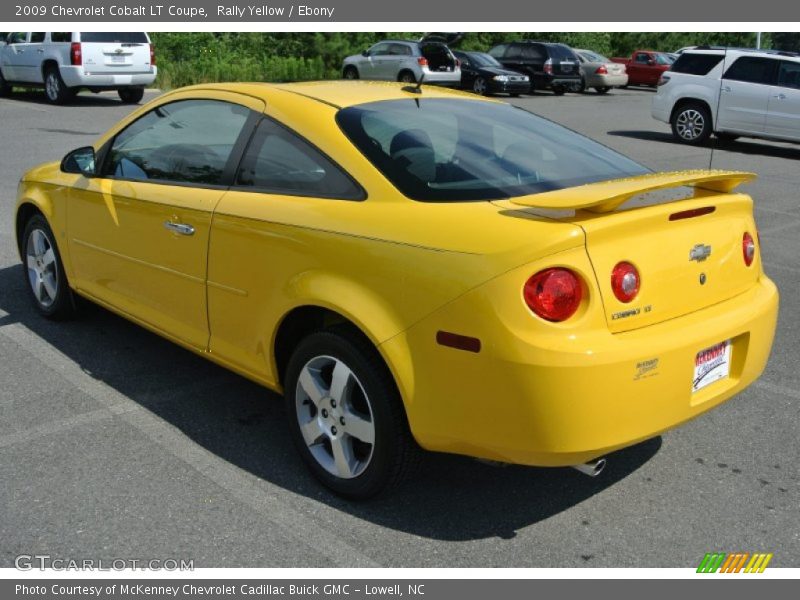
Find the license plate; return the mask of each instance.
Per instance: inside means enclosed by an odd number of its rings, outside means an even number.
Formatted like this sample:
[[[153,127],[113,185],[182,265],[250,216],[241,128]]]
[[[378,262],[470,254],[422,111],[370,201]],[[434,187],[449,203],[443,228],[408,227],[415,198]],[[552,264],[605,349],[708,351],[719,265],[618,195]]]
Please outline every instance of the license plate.
[[[696,354],[692,388],[692,392],[696,392],[715,382],[730,376],[731,353],[732,345],[729,339],[725,341],[700,351]]]
[[[114,63],[125,63],[125,59],[126,60],[124,56],[112,56],[111,58],[111,62]]]

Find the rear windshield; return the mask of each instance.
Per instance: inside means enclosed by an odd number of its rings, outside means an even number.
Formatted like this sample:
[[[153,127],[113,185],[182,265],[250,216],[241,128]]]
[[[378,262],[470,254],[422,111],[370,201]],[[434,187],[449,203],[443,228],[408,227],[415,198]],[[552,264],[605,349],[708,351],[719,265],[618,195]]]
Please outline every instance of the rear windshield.
[[[81,32],[81,41],[91,43],[149,43],[145,32],[121,32],[117,33],[97,32]]]
[[[646,168],[600,144],[552,122],[507,104],[460,99],[428,99],[420,98],[375,102],[349,107],[338,111],[337,121],[344,132],[356,146],[404,195],[415,200],[433,202],[493,200],[522,196],[594,182],[648,173]]]
[[[684,52],[678,58],[672,66],[670,71],[696,75],[706,75],[723,59],[723,54],[701,54]]]
[[[559,44],[548,45],[548,50],[551,58],[561,60],[575,60],[575,56],[573,52],[569,47]]]

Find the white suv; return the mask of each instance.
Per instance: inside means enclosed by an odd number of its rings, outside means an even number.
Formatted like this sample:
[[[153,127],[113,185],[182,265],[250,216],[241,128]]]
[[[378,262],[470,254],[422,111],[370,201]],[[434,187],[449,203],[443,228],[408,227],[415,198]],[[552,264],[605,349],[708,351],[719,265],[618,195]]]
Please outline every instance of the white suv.
[[[157,72],[153,47],[147,34],[142,32],[107,33],[103,32],[65,32],[59,33],[13,32],[0,43],[0,96],[10,93],[12,86],[44,87],[47,99],[53,103],[59,104],[69,101],[82,87],[97,92],[104,90],[117,90],[122,102],[137,103],[143,98],[144,87],[154,82]]]
[[[714,132],[720,139],[731,140],[743,136],[786,141],[800,142],[800,54],[776,51],[698,47],[684,51],[668,71],[663,74],[650,112],[655,119],[671,124],[673,134],[679,141],[690,144],[702,144]]]

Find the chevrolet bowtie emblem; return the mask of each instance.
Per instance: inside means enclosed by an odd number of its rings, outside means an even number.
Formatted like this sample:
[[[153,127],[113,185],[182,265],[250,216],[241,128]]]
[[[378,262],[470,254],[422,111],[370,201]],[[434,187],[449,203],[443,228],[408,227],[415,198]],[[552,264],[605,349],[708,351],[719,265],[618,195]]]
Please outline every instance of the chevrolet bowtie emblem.
[[[711,254],[712,249],[710,245],[697,244],[690,250],[689,257],[689,261],[696,261],[701,262],[707,259]]]

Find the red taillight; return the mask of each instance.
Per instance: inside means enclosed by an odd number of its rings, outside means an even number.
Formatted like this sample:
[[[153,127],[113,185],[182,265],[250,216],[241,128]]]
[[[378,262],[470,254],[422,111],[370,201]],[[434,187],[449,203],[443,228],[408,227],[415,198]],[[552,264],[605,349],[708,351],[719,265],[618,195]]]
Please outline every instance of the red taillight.
[[[743,236],[742,243],[743,256],[745,264],[749,267],[753,262],[755,256],[755,252],[756,248],[754,239],[749,232],[745,232]]]
[[[609,73],[608,72],[606,65],[602,65],[596,69],[595,73],[598,74],[604,75]]]
[[[419,66],[428,66],[428,62],[427,58],[423,57],[419,57],[417,60]]]
[[[553,66],[552,61],[553,60],[549,59],[544,63],[544,73],[548,75],[553,75],[554,71],[553,70]]]
[[[580,280],[573,272],[564,268],[550,268],[539,272],[528,279],[524,286],[523,293],[526,304],[538,316],[548,321],[557,322],[564,321],[574,315],[580,305],[582,297],[582,289]]]
[[[71,65],[76,66],[82,65],[82,52],[81,43],[77,42],[72,42],[70,49],[70,61]]]
[[[628,262],[624,261],[619,263],[613,268],[611,278],[611,283],[614,294],[618,300],[624,303],[628,303],[634,299],[638,293],[640,286],[640,277],[638,271],[635,266]]]
[[[152,65],[156,65],[156,59],[154,45],[151,43],[150,45],[149,43],[150,63]]]

